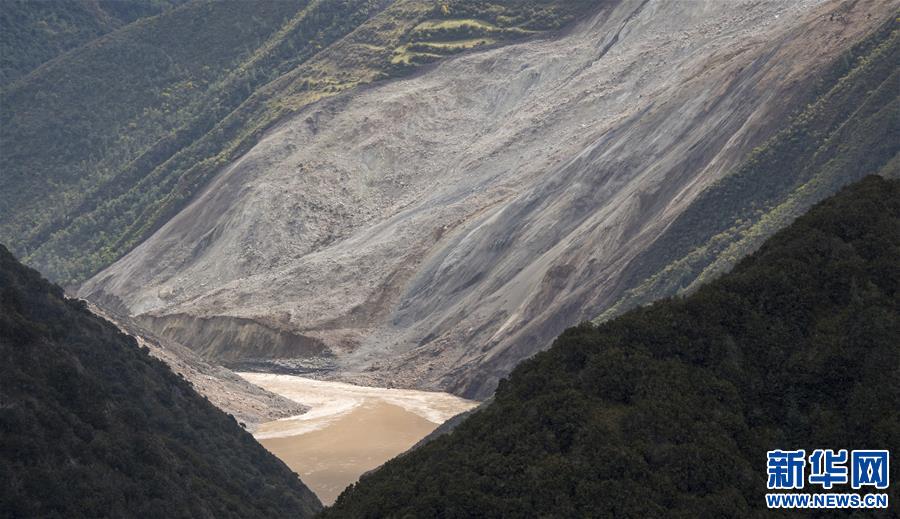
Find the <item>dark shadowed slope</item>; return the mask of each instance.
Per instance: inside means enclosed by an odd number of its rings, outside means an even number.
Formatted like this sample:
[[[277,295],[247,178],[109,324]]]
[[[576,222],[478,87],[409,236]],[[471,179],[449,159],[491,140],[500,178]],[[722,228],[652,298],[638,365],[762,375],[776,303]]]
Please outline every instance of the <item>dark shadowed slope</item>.
[[[43,280],[37,272],[20,264],[0,245],[0,483],[0,517],[309,517],[322,506],[292,471],[264,449],[229,416],[198,395],[191,386],[111,324],[90,313],[81,301],[65,299],[61,289]]]
[[[565,331],[551,349],[522,364],[499,387],[494,402],[465,421],[455,431],[393,461],[344,493],[324,517],[533,517],[537,516],[698,517],[771,516],[764,507],[766,450],[781,448],[896,448],[900,443],[900,344],[900,181],[869,177],[818,205],[737,265],[733,272],[703,287],[686,299],[668,299],[597,326],[586,324]],[[893,507],[899,497],[896,484],[889,491]],[[891,481],[898,481],[898,464],[892,464]]]
[[[0,9],[0,89],[57,56],[127,24],[149,16],[153,16],[185,2],[187,0],[151,0],[131,1],[107,0],[4,0]]]

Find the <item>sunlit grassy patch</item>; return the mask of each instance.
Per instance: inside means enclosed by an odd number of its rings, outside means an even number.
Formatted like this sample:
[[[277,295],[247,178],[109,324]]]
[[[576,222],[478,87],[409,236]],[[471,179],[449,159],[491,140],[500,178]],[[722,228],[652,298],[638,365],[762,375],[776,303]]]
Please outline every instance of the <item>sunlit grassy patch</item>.
[[[420,23],[413,31],[415,33],[426,31],[443,30],[454,30],[462,28],[470,28],[489,32],[499,30],[499,28],[492,24],[480,20],[470,19],[450,19],[446,20],[431,20]]]

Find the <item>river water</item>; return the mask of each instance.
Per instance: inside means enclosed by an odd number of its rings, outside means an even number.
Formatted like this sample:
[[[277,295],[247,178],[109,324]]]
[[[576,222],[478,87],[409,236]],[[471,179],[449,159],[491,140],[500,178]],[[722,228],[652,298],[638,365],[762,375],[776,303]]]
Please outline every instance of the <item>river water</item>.
[[[292,468],[326,505],[332,504],[343,489],[357,480],[361,474],[373,469],[406,450],[452,416],[470,409],[479,403],[445,393],[358,386],[344,383],[321,381],[296,376],[253,373],[238,373],[246,380],[265,389],[311,407],[305,414],[262,424],[253,434],[261,444]]]

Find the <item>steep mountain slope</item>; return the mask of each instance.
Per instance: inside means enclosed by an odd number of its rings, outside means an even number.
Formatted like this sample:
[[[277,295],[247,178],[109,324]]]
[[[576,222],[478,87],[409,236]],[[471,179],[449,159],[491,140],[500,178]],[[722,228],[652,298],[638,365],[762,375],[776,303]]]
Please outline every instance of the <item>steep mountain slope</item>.
[[[265,390],[248,382],[243,378],[232,371],[219,365],[209,362],[192,350],[170,339],[160,337],[124,316],[117,315],[113,316],[89,303],[89,310],[100,317],[115,324],[123,333],[133,336],[140,346],[148,349],[150,355],[161,360],[174,372],[188,381],[196,391],[224,412],[234,416],[241,426],[252,432],[259,424],[291,416],[296,416],[307,412],[308,407]]]
[[[220,122],[249,98],[257,88],[300,63],[358,26],[388,1],[330,2],[263,0],[257,2],[196,0],[160,16],[132,24],[61,57],[0,93],[0,169],[6,189],[0,192],[0,238],[11,245],[13,251],[61,282],[69,283],[116,258],[121,247],[128,247],[137,229],[151,224],[160,200],[189,196],[198,179],[184,177],[182,170],[213,159],[234,136],[221,128]],[[199,149],[189,150],[194,142],[212,133],[215,138]],[[252,130],[238,127],[234,133]]]
[[[740,168],[705,191],[690,208],[680,215],[652,245],[633,260],[622,275],[619,286],[632,287],[598,319],[607,319],[639,304],[691,290],[699,284],[728,269],[741,257],[754,249],[772,233],[845,184],[874,173],[889,177],[900,177],[900,67],[900,27],[896,19],[890,19],[880,30],[840,57],[822,82],[821,92],[792,120],[790,125],[754,151]]]
[[[127,26],[59,58],[0,93],[0,173],[6,189],[0,192],[0,237],[24,260],[65,285],[82,281],[119,258],[175,214],[217,171],[246,152],[272,123],[314,101],[377,80],[408,74],[422,65],[479,46],[497,45],[557,28],[595,3],[589,0],[468,0],[439,3],[423,0],[223,0],[192,0],[182,7]]]
[[[20,264],[0,245],[0,482],[0,515],[7,517],[309,517],[322,506],[291,470],[264,449],[233,420],[196,393],[191,386],[111,324],[91,314],[82,301],[66,300],[60,288],[43,280],[37,272]]]
[[[765,507],[766,451],[778,448],[815,448],[822,445],[884,449],[900,445],[900,347],[896,339],[900,334],[900,181],[869,177],[816,207],[767,242],[731,272],[684,299],[668,300],[631,312],[597,327],[587,324],[567,330],[551,348],[519,366],[499,388],[493,402],[464,421],[455,431],[392,461],[343,493],[324,517],[713,517],[772,517]],[[868,510],[866,516],[893,517],[891,510]],[[898,464],[891,464],[891,482],[900,475]],[[900,493],[894,485],[887,491],[894,503]]]
[[[253,149],[221,171],[190,205],[124,258],[83,285],[80,294],[133,314],[159,333],[189,342],[205,355],[232,363],[264,358],[325,357],[342,377],[353,380],[447,389],[469,397],[486,397],[518,361],[545,347],[567,326],[597,316],[630,287],[620,285],[625,271],[707,187],[723,177],[786,121],[788,113],[816,93],[810,78],[837,81],[826,66],[896,12],[898,2],[808,0],[801,2],[625,2],[608,4],[560,38],[534,40],[448,60],[412,79],[386,83],[323,100],[280,122]]]
[[[5,0],[0,8],[0,89],[57,56],[123,26],[145,17],[154,16],[183,3],[187,0],[146,0],[139,2],[126,2],[111,0]]]

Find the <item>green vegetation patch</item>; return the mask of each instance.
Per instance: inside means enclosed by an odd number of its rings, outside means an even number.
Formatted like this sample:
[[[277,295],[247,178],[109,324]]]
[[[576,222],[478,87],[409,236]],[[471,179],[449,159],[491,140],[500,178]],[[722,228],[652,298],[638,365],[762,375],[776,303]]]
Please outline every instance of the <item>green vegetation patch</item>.
[[[495,25],[478,20],[470,19],[444,19],[446,20],[428,21],[421,23],[414,28],[412,33],[413,37],[422,36],[435,32],[454,31],[476,31],[484,33],[494,32],[500,30]]]
[[[186,2],[188,0],[153,0],[131,1],[105,0],[96,1],[82,0],[4,0],[0,6],[0,89],[61,54],[139,19],[157,15]]]

